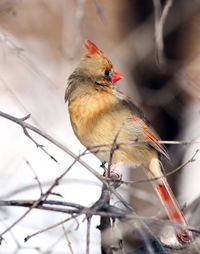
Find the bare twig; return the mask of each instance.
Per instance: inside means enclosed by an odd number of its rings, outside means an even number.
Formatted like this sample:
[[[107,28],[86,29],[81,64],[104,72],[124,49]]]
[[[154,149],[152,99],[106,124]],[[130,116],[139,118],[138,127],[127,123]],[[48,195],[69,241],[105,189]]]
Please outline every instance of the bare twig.
[[[184,167],[190,163],[194,162],[195,160],[195,158],[199,151],[199,149],[197,149],[190,159],[189,159],[171,171],[167,173],[166,172],[164,176],[156,177],[149,179],[145,179],[133,181],[121,181],[123,180],[119,181],[122,183],[129,184],[135,184],[147,182],[150,182],[158,180],[164,177],[167,177],[177,172]]]
[[[79,210],[85,209],[85,206],[80,205],[80,204],[69,202],[53,200],[44,200],[46,201],[42,201],[40,206],[46,205],[57,206],[70,207],[75,208]],[[21,206],[28,207],[33,205],[33,203],[37,200],[10,200],[6,201],[4,200],[0,200],[0,206]]]
[[[59,142],[55,139],[43,131],[28,123],[24,121],[23,122],[23,118],[17,118],[1,111],[0,112],[0,116],[5,118],[19,125],[24,129],[24,128],[29,129],[34,132],[43,137],[50,142],[56,146],[69,155],[83,166],[94,175],[101,181],[103,181],[104,177],[103,177],[91,167],[85,162],[79,158],[67,147]],[[35,143],[34,140],[33,142]]]
[[[74,161],[60,176],[55,179],[53,183],[44,194],[41,195],[39,199],[34,202],[25,213],[21,216],[5,230],[1,233],[1,237],[2,236],[6,233],[17,224],[29,214],[32,209],[38,206],[41,202],[41,201],[45,201],[47,198],[51,193],[54,187],[59,184],[59,181],[66,175],[76,162],[82,155],[79,155]],[[83,153],[84,155],[84,152]]]
[[[2,112],[0,112],[0,116],[1,116],[14,122],[18,124],[24,129],[29,129],[42,136],[61,149],[75,159],[74,160],[74,161],[67,170],[57,178],[56,178],[54,182],[48,190],[36,201],[33,204],[26,212],[24,215],[23,215],[14,223],[2,233],[4,234],[7,232],[21,220],[34,208],[38,208],[36,207],[41,204],[42,201],[46,201],[48,195],[51,194],[53,188],[58,184],[60,179],[64,176],[77,161],[81,164],[90,172],[96,176],[108,189],[111,193],[115,195],[122,204],[127,208],[128,208],[130,214],[136,218],[141,225],[145,230],[145,231],[149,233],[163,251],[163,253],[166,253],[164,248],[162,244],[158,238],[152,231],[141,217],[136,214],[133,209],[121,195],[116,191],[114,187],[107,182],[108,178],[103,177],[99,174],[92,168],[86,163],[80,159],[87,151],[87,148],[81,155],[77,156],[70,151],[66,146],[64,146],[56,140],[44,132],[35,127],[30,124],[26,123],[23,119],[17,118]],[[73,219],[73,218],[85,213],[85,211],[83,210],[78,214],[65,220],[59,223],[42,230],[26,238],[26,240],[33,236],[46,231],[57,226],[62,224],[69,220],[70,218]],[[96,210],[91,212],[90,210],[86,209],[87,213],[85,214],[95,214]],[[102,211],[98,211],[99,216],[103,216],[103,212]],[[104,212],[105,216],[111,216],[113,215],[107,213],[105,214]],[[35,143],[33,140],[32,141]]]
[[[43,137],[58,147],[69,155],[73,158],[74,158],[74,162],[71,164],[70,169],[77,161],[82,165],[91,173],[97,177],[101,182],[107,186],[108,186],[109,189],[121,202],[121,203],[131,211],[133,211],[133,209],[126,201],[115,189],[108,185],[106,181],[104,180],[106,179],[97,172],[85,162],[79,158],[81,158],[81,156],[77,156],[72,152],[65,146],[46,133],[42,131],[28,123],[23,121],[23,118],[17,118],[5,113],[0,111],[0,116],[1,116],[20,125],[23,129],[26,128],[31,130]],[[84,153],[86,153],[87,149],[86,150]]]
[[[77,156],[73,153],[72,153],[70,149],[64,145],[59,142],[55,139],[43,131],[42,131],[36,127],[24,121],[27,120],[30,116],[30,114],[22,118],[17,118],[4,112],[0,111],[0,116],[9,120],[19,125],[24,129],[29,129],[34,132],[43,137],[58,147],[69,155],[76,160]],[[200,144],[200,141],[164,141],[160,140],[156,142],[158,142],[161,144],[186,145],[195,144]],[[77,161],[84,166],[86,168],[93,174],[102,181],[103,177],[99,174],[95,174],[97,173],[86,163],[80,159]],[[128,142],[124,143],[122,142],[115,144],[121,146],[119,145],[138,144],[150,144],[153,142],[143,141],[130,141],[132,142]],[[103,144],[95,146],[89,147],[90,150],[95,153],[95,149],[97,149],[103,147],[109,147],[111,148],[113,144]],[[36,142],[37,141],[30,139],[37,145],[35,146],[40,147],[41,145]]]
[[[62,226],[64,233],[64,235],[66,239],[69,249],[71,254],[74,254],[71,244],[70,240],[69,240],[67,232],[63,224]]]
[[[35,233],[27,236],[27,237],[24,238],[25,243],[26,242],[31,238],[37,235],[45,232],[61,225],[62,225],[67,222],[73,219],[78,217],[79,216],[81,215],[79,214],[75,215],[73,215],[68,218],[57,223],[50,226]]]
[[[176,140],[172,141],[164,140],[158,140],[156,141],[160,144],[179,145],[187,145],[196,144],[200,144],[200,141],[180,141]],[[111,147],[112,147],[113,143],[111,144],[106,144],[96,145],[88,147],[88,149],[94,153],[96,153],[100,150],[98,149],[104,147],[108,149],[104,151],[110,151]],[[134,144],[132,145],[145,144],[150,144],[148,145],[155,144],[151,141],[143,141],[135,140],[137,141],[123,142],[117,143],[115,144],[119,147],[123,145],[127,145]]]
[[[40,181],[33,168],[28,160],[25,160],[26,163],[33,173],[34,177],[34,178],[37,182],[40,190],[40,195],[44,194],[43,193],[42,186]]]
[[[101,248],[102,254],[113,254],[112,245],[112,239],[117,237],[114,235],[112,235],[111,228],[111,218],[109,217],[105,217],[101,216],[100,220],[100,224],[98,227],[101,233]],[[94,206],[96,210],[98,208],[104,209],[108,209],[106,208],[110,207],[110,202],[111,194],[107,186],[103,185],[101,195],[98,201],[97,201]],[[118,174],[116,174],[113,172],[111,172],[110,178],[113,179],[119,178]],[[110,235],[110,239],[107,239],[107,237],[105,237],[105,232],[108,231],[110,232],[109,237]],[[113,188],[115,188],[115,189],[119,187],[120,186],[113,183],[112,184]],[[115,140],[113,143],[115,143],[117,139],[116,137]],[[121,175],[120,178],[121,180]]]
[[[84,209],[77,210],[73,210],[73,214],[77,213],[75,214],[77,215],[72,215],[72,217],[66,219],[37,232],[32,235],[24,239],[28,240],[32,237],[39,234],[47,231],[61,225],[69,220],[77,218],[79,215],[84,214],[91,216],[93,215],[97,215],[101,216],[101,225],[98,229],[105,229],[105,226],[108,225],[108,219],[110,224],[110,217],[122,219],[122,221],[127,220],[127,223],[134,226],[137,221],[138,225],[142,222],[141,227],[145,229],[143,233],[148,232],[152,238],[156,241],[159,246],[163,248],[162,244],[160,243],[158,238],[153,234],[149,228],[148,223],[147,225],[145,221],[153,221],[154,223],[157,221],[160,223],[165,223],[167,222],[156,218],[142,217],[135,214],[124,211],[116,207],[110,205],[106,208],[105,206],[105,211],[101,211],[102,208],[98,211],[90,208],[86,208],[80,207]],[[0,205],[13,205],[17,205],[21,206],[24,202],[24,205],[30,205],[34,203],[34,201],[1,201]],[[65,206],[79,207],[79,205],[67,202],[56,201],[50,200],[46,200],[48,201],[44,201],[44,204],[55,204],[59,205],[59,207],[63,204]],[[186,228],[178,224],[170,222],[167,223],[172,226],[177,227],[183,228],[185,229]],[[187,228],[187,230],[190,230],[196,233],[200,233],[198,229],[189,227],[191,228]],[[57,211],[61,212],[65,212],[66,211],[62,208],[58,208]],[[38,206],[37,209],[43,208],[42,206]],[[55,211],[52,209],[48,209],[46,210]],[[144,239],[147,239],[147,236],[145,236]],[[103,218],[104,216],[105,220]],[[182,245],[181,248],[183,247]],[[167,252],[162,252],[165,253]]]
[[[88,217],[87,220],[87,225],[86,240],[86,254],[89,254],[90,252],[90,236],[91,222],[91,217]]]
[[[33,208],[34,209],[48,210],[48,211],[65,213],[70,214],[79,214],[81,213],[87,215],[88,217],[93,215],[106,216],[117,218],[123,217],[126,216],[127,212],[123,210],[116,207],[115,206],[115,211],[112,209],[107,208],[107,210],[103,210],[103,205],[105,202],[105,198],[101,196],[101,201],[97,203],[96,201],[96,205],[89,208],[82,206],[79,204],[69,202],[50,200],[42,201],[38,206]],[[5,206],[24,207],[32,207],[33,205],[37,200],[2,200],[4,201],[0,201],[0,206]],[[70,207],[71,208],[66,208],[66,207]]]
[[[112,146],[110,150],[110,154],[109,159],[107,172],[106,177],[110,178],[110,172],[113,158],[114,152],[118,149],[117,140],[121,130],[121,127],[116,134],[113,141]]]
[[[18,188],[14,189],[7,193],[0,195],[0,200],[8,199],[8,198],[12,197],[12,196],[20,193],[24,193],[26,191],[30,191],[28,190],[34,189],[38,187],[38,184],[29,184]],[[76,178],[72,178],[68,179],[64,178],[62,181],[63,184],[67,183],[68,184],[73,184],[75,181],[76,183],[81,182],[83,185],[83,183],[87,185],[91,185],[100,186],[99,183],[96,182],[92,180],[82,179]],[[50,181],[42,181],[42,183],[41,183],[43,187],[48,186],[52,183],[52,180],[48,180]]]

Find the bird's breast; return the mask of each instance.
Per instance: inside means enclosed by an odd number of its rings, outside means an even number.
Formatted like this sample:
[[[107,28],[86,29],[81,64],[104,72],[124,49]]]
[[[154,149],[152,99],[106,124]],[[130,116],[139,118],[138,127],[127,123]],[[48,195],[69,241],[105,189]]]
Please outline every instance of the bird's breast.
[[[93,95],[86,95],[80,96],[76,98],[69,103],[69,110],[72,126],[76,135],[79,139],[85,146],[89,146],[101,143],[106,141],[102,138],[105,136],[105,129],[107,129],[107,133],[109,136],[111,125],[109,117],[105,117],[109,114],[109,109],[112,108],[114,103],[115,103],[115,99],[112,95],[104,93],[97,93]]]

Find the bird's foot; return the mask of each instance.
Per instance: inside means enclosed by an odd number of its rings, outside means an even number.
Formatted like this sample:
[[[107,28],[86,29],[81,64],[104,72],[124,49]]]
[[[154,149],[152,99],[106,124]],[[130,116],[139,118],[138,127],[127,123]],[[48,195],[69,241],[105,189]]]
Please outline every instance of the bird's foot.
[[[185,231],[178,232],[177,235],[178,240],[183,243],[189,243],[193,241],[194,240],[191,232],[187,231],[183,230]]]
[[[109,177],[109,181],[110,179],[114,188],[118,188],[121,184],[122,177],[122,173],[118,170],[116,169],[116,165],[112,165],[110,169],[111,170],[107,169],[105,170],[103,176],[107,177],[108,179]]]

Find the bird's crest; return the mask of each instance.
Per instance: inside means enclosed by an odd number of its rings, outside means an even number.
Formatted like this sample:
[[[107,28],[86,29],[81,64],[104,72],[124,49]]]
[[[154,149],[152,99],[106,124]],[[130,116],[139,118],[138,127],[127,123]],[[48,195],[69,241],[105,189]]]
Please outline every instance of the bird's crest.
[[[103,52],[97,48],[97,47],[94,43],[89,40],[86,40],[84,44],[84,47],[88,50],[90,54],[96,54],[103,55]]]

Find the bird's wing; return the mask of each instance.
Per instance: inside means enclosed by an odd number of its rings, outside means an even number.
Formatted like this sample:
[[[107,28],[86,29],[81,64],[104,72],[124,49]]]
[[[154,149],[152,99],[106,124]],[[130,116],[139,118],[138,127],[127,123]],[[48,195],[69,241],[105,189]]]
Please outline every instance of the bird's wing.
[[[134,126],[142,132],[141,135],[144,136],[145,141],[149,142],[150,147],[151,146],[168,159],[170,159],[166,149],[164,145],[159,142],[161,140],[154,130],[153,129],[148,121],[145,117],[143,111],[138,108],[129,98],[125,97],[126,98],[122,98],[121,102],[125,108],[126,107],[129,110],[130,114],[128,121],[134,123]]]
[[[168,159],[170,159],[166,149],[164,145],[159,142],[161,139],[157,135],[151,128],[146,125],[147,126],[143,127],[144,134],[147,141],[149,141],[151,146],[157,150],[157,151],[163,155]]]

